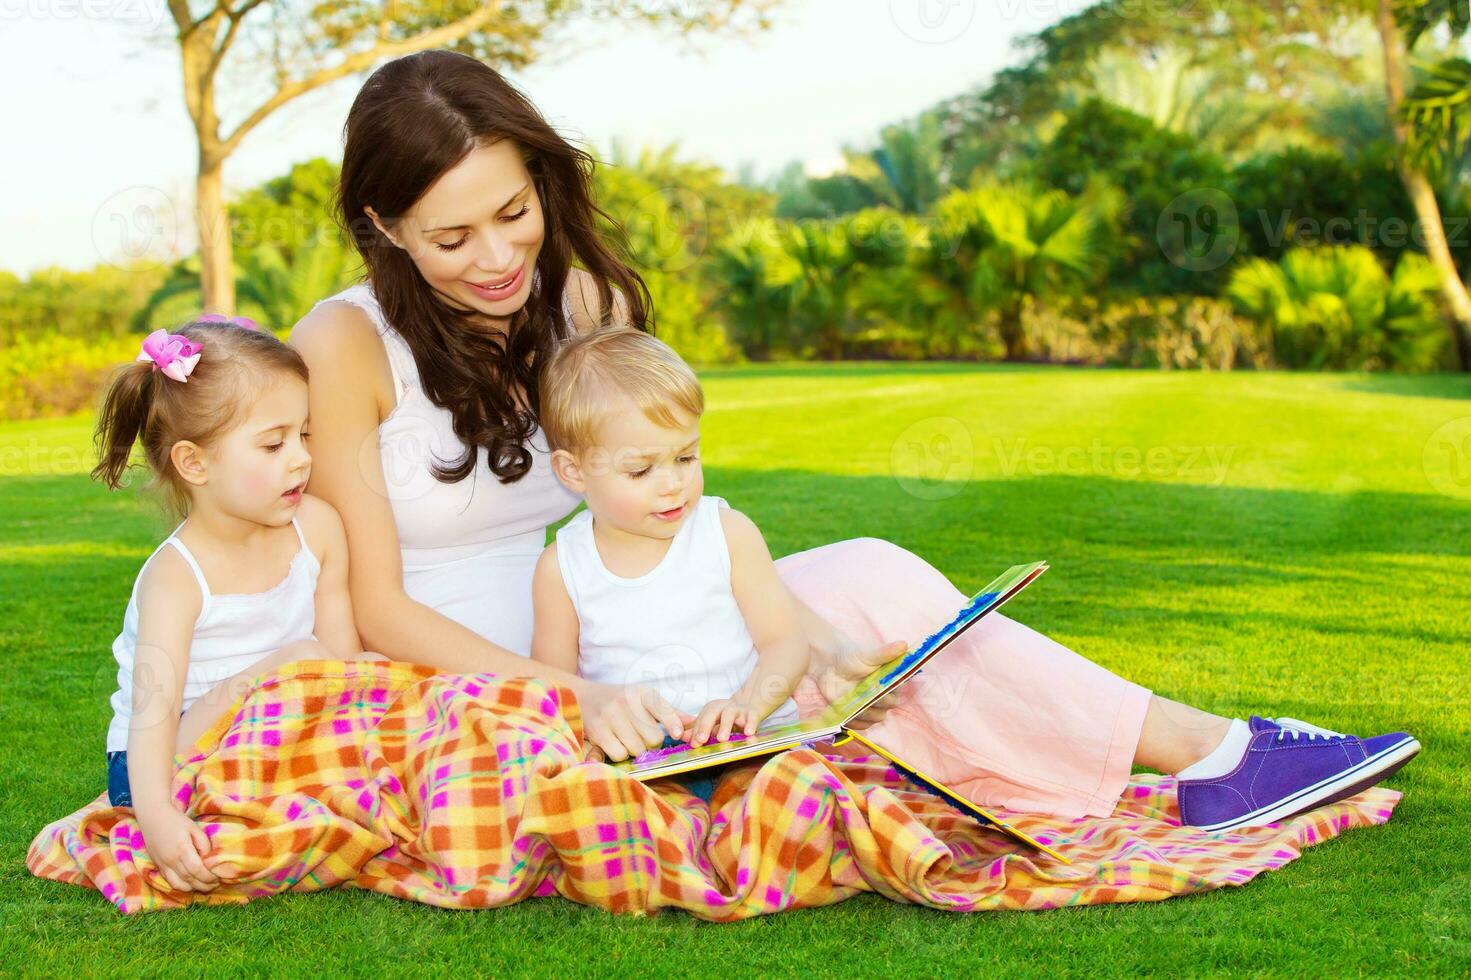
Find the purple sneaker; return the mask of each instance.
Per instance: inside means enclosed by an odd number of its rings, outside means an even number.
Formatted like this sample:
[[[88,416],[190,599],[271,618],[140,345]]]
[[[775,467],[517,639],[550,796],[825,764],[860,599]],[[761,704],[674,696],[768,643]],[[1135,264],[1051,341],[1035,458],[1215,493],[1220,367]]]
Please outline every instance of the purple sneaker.
[[[1208,831],[1223,831],[1243,826],[1265,824],[1347,798],[1375,784],[1398,770],[1420,751],[1420,743],[1407,733],[1393,733],[1364,739],[1334,733],[1290,719],[1271,720],[1253,717],[1249,725],[1253,730],[1252,740],[1240,764],[1232,772],[1213,778],[1179,780],[1178,797],[1182,823]]]

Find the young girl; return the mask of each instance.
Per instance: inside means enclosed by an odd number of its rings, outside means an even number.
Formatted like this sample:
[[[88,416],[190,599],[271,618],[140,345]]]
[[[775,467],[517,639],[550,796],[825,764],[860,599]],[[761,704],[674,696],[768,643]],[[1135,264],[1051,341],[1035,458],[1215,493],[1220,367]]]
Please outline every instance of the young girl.
[[[171,886],[184,891],[213,889],[219,879],[203,861],[211,846],[205,832],[174,805],[170,792],[174,755],[190,746],[261,672],[297,659],[383,659],[363,652],[354,626],[346,579],[346,539],[339,517],[331,505],[303,493],[312,467],[307,445],[307,368],[297,352],[247,321],[204,317],[172,334],[160,329],[145,339],[137,359],[114,376],[105,395],[96,432],[100,460],[92,475],[114,490],[122,485],[135,442],[141,442],[147,467],[176,514],[188,516],[142,565],[112,650],[120,668],[107,737],[108,797],[113,806],[133,806],[149,854]]]
[[[540,421],[552,451],[552,469],[563,485],[585,497],[587,508],[562,527],[540,557],[533,576],[533,657],[607,684],[648,684],[681,711],[698,717],[684,735],[694,746],[738,731],[752,735],[764,719],[775,725],[798,719],[791,692],[808,667],[808,645],[759,529],[720,497],[703,495],[698,423],[705,404],[696,375],[669,346],[642,331],[614,327],[583,334],[562,347],[547,363],[540,386]]]

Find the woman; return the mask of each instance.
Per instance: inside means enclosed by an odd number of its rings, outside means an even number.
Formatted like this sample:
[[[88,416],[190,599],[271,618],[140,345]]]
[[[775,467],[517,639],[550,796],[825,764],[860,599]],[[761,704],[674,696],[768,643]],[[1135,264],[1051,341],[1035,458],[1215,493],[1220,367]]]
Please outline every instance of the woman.
[[[554,133],[531,103],[490,68],[458,54],[431,51],[388,62],[368,79],[348,115],[339,212],[366,264],[368,280],[318,304],[294,329],[291,340],[310,366],[314,468],[309,489],[338,507],[349,538],[351,591],[365,648],[455,672],[533,673],[574,691],[583,707],[587,739],[615,760],[657,744],[688,722],[647,688],[611,689],[529,662],[532,576],[547,526],[570,514],[579,501],[554,480],[531,408],[538,403],[537,367],[555,344],[576,332],[607,321],[653,327],[645,283],[599,237],[591,192],[592,159]],[[1395,742],[1397,754],[1301,723],[1230,720],[1152,695],[1014,621],[993,614],[907,688],[874,732],[917,747],[915,763],[984,804],[1073,816],[1109,814],[1135,763],[1183,776],[1181,802],[1195,823],[1224,826],[1269,819],[1355,791],[1399,765],[1409,743]],[[810,697],[835,697],[900,650],[903,638],[917,639],[951,616],[967,598],[921,559],[887,542],[862,537],[785,557],[777,565],[799,603],[814,653]],[[1232,781],[1249,762],[1248,781],[1265,765],[1286,790],[1240,802]],[[1288,745],[1314,764],[1294,775],[1284,763]],[[1340,760],[1355,753],[1368,764],[1353,768]]]

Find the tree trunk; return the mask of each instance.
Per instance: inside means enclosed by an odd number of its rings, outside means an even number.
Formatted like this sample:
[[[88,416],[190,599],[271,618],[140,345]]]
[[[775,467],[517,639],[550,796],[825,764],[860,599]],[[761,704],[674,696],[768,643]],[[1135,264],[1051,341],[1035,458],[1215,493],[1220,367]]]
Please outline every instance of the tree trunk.
[[[1406,155],[1407,127],[1400,114],[1405,92],[1405,51],[1403,35],[1394,18],[1391,0],[1377,0],[1377,25],[1383,47],[1388,114],[1396,148],[1396,169],[1410,198],[1423,232],[1427,255],[1437,271],[1442,293],[1450,312],[1450,327],[1461,370],[1471,372],[1471,296],[1456,267],[1445,236],[1441,212],[1428,178],[1408,160]]]
[[[202,303],[204,310],[229,316],[235,313],[235,287],[231,235],[227,209],[223,197],[222,161],[207,161],[202,155],[196,186],[196,226],[198,230],[201,264],[201,281]]]
[[[1004,307],[999,314],[998,328],[1005,348],[1005,360],[1009,362],[1021,361],[1026,357],[1027,349],[1020,308]]]

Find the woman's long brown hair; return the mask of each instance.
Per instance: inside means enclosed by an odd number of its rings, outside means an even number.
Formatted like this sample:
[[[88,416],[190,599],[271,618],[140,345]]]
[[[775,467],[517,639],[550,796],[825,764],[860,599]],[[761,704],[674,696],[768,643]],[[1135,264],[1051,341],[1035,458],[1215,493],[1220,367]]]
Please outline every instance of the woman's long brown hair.
[[[605,325],[612,320],[612,286],[617,286],[626,300],[630,324],[653,333],[651,299],[643,279],[605,243],[596,226],[599,214],[621,235],[621,225],[593,202],[594,157],[569,143],[551,128],[533,104],[493,69],[467,56],[447,51],[427,51],[396,59],[375,70],[357,96],[347,118],[339,194],[339,217],[365,261],[370,283],[389,324],[407,340],[429,400],[452,413],[454,430],[467,450],[458,461],[438,461],[433,473],[441,482],[459,482],[476,470],[480,449],[487,451],[489,468],[503,484],[517,481],[529,471],[532,458],[525,444],[535,428],[541,363],[571,334],[560,304],[574,257],[595,279]],[[545,238],[536,263],[539,276],[523,308],[512,315],[506,335],[473,327],[470,314],[446,304],[421,276],[410,255],[385,238],[364,210],[370,206],[387,225],[404,215],[438,178],[475,149],[510,138],[521,153],[545,214]],[[531,411],[520,410],[511,392],[524,390]]]

